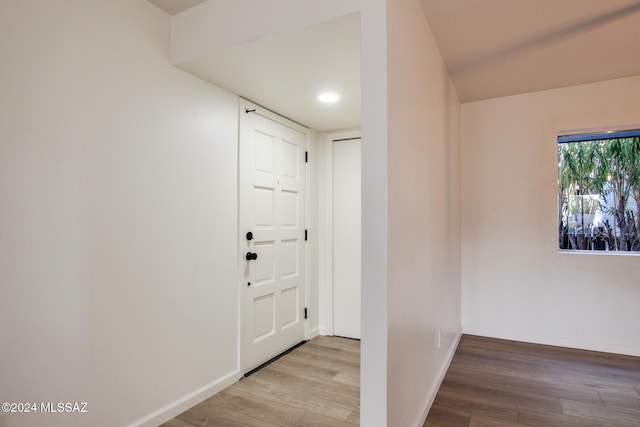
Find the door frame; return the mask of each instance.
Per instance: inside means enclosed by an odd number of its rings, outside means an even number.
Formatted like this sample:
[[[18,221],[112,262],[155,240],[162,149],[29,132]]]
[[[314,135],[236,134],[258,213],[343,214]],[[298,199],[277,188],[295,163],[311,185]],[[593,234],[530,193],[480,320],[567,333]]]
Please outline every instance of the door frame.
[[[237,331],[237,364],[240,379],[244,376],[242,363],[243,347],[243,339],[244,309],[242,292],[244,283],[243,271],[245,264],[242,244],[246,239],[246,230],[242,229],[240,206],[241,189],[240,184],[240,147],[241,127],[242,116],[248,114],[257,114],[282,125],[303,133],[305,137],[305,150],[309,152],[311,133],[310,129],[294,121],[265,108],[247,99],[239,97],[238,122],[238,138],[237,142],[238,158],[237,197],[237,276],[236,280],[237,288],[237,310],[238,314]],[[309,243],[305,240],[304,251],[305,261],[304,288],[305,294],[304,299],[305,307],[309,307]],[[310,202],[309,163],[305,162],[305,229],[308,229]],[[309,321],[305,318],[304,327],[304,339],[309,340]]]
[[[352,139],[361,139],[361,129],[350,129],[326,133],[323,148],[324,153],[322,173],[320,179],[321,206],[325,206],[320,211],[319,249],[320,257],[319,261],[320,281],[319,297],[320,315],[320,335],[334,336],[333,308],[333,144],[337,141]]]

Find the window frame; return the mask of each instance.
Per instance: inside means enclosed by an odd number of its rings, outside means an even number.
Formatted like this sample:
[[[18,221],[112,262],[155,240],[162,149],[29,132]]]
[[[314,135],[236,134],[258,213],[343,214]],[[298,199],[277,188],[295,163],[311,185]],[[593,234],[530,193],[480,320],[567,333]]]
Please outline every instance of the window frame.
[[[558,207],[558,251],[562,253],[586,253],[640,255],[640,129],[621,130],[558,135],[557,140],[558,183],[557,187]],[[580,148],[573,149],[574,153],[569,153],[569,148],[563,150],[562,145],[578,147],[581,142],[602,142],[597,146],[587,146],[591,156],[599,156],[596,161],[590,157],[591,164],[582,164],[583,158],[575,157],[573,161],[581,163],[562,167],[569,164],[568,158],[582,152]],[[584,197],[592,198],[598,196],[598,206],[595,213],[599,213],[598,223],[591,211],[588,215],[592,216],[585,223]],[[621,168],[620,157],[606,156],[612,152],[617,156],[628,155],[626,163]],[[576,200],[580,200],[580,211],[576,213],[570,204]],[[614,141],[620,141],[616,147],[623,147],[618,151],[612,151]],[[572,230],[570,216],[575,216]],[[574,222],[580,219],[580,228]],[[605,183],[603,174],[608,170]],[[616,170],[610,168],[615,161]],[[585,184],[582,190],[579,184]],[[586,223],[591,228],[587,231]],[[613,200],[609,197],[613,193]]]

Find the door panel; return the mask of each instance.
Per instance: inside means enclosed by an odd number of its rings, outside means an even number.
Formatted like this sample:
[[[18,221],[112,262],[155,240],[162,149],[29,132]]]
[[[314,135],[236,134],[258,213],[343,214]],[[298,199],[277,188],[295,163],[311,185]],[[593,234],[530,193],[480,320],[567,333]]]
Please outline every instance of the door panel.
[[[275,282],[275,275],[274,266],[275,262],[274,257],[274,241],[262,241],[254,244],[253,250],[258,256],[257,260],[253,261],[254,273],[253,277],[254,281],[253,286],[257,287],[263,285]]]
[[[253,224],[254,228],[262,227],[268,229],[273,229],[274,217],[274,203],[275,195],[274,190],[275,189],[255,186],[254,189],[254,197],[255,205],[254,216],[255,220]]]
[[[333,197],[333,324],[334,335],[360,339],[361,329],[361,173],[361,140],[359,139],[337,140],[333,142],[333,187],[332,191]]]
[[[254,339],[258,341],[274,334],[275,330],[275,324],[274,295],[271,293],[255,298],[253,302],[254,318]]]
[[[257,112],[246,113],[242,110],[240,120],[239,196],[240,210],[240,228],[242,307],[242,343],[241,352],[242,368],[245,373],[301,341],[305,339],[304,307],[305,295],[305,249],[304,242],[306,170],[305,161],[307,135],[296,129],[262,116]],[[245,257],[248,252],[257,254],[257,259],[246,261]],[[253,234],[253,240],[246,240],[247,231]]]

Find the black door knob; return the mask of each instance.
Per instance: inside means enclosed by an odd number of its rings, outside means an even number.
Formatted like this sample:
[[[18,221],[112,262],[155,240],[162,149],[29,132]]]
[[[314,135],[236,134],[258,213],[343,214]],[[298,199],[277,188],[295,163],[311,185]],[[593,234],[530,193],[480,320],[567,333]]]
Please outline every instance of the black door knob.
[[[247,252],[245,256],[246,261],[255,260],[257,259],[257,253]]]
[[[253,233],[251,232],[247,232],[246,235],[246,240],[250,241],[253,240]]]

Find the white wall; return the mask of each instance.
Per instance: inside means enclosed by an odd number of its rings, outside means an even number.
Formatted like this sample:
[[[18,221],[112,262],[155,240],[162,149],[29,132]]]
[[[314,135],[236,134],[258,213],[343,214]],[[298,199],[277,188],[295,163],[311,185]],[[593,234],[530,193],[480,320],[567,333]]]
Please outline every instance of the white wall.
[[[320,170],[322,163],[319,152],[319,147],[324,139],[316,132],[312,130],[308,152],[309,157],[308,178],[308,189],[307,193],[308,201],[308,240],[307,244],[308,266],[308,288],[307,297],[308,319],[307,328],[309,340],[320,334],[320,320],[321,314],[319,309],[321,296],[319,294],[319,278],[320,274],[319,249],[320,240],[319,209],[320,202],[319,198],[320,176]]]
[[[331,293],[332,273],[331,217],[332,212],[331,203],[331,187],[332,171],[330,154],[331,150],[327,142],[327,132],[320,132],[318,134],[317,155],[318,191],[317,196],[319,201],[317,214],[318,222],[318,287],[319,331],[320,335],[332,335],[332,297]]]
[[[461,334],[460,302],[460,228],[459,101],[417,0],[387,1],[388,81],[388,318],[388,426],[422,426]],[[442,347],[438,347],[439,331],[442,331]]]
[[[0,1],[0,289],[0,400],[23,402],[88,402],[88,414],[0,416],[0,426],[113,426],[130,424],[198,389],[206,395],[237,374],[236,208],[237,204],[237,98],[170,67],[168,56],[171,18],[144,0]]]
[[[640,355],[640,309],[639,256],[558,253],[557,196],[557,132],[601,129],[613,126],[637,127],[640,122],[640,77],[629,78],[465,104],[462,108],[463,234],[463,325],[466,333],[635,355]]]
[[[383,427],[387,425],[387,336],[388,324],[387,301],[388,207],[387,146],[387,63],[386,0],[368,0],[362,2],[361,18],[362,44],[362,97],[361,101],[362,139],[368,142],[362,146],[362,310],[360,425],[371,427]]]

